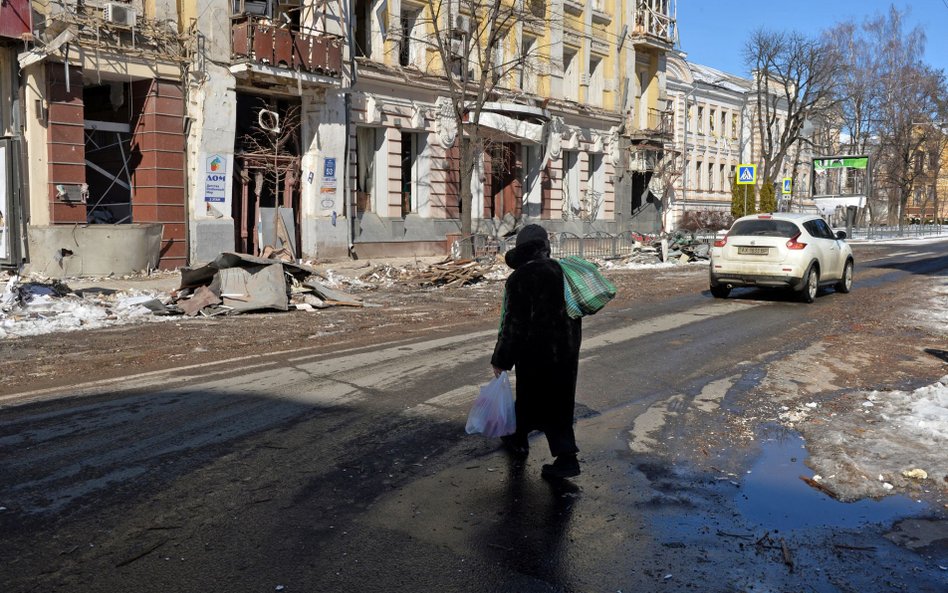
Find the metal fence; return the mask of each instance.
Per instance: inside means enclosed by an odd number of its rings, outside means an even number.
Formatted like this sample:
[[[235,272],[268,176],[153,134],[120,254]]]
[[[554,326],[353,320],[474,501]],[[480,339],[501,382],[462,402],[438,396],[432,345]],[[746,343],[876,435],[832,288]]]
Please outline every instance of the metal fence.
[[[851,238],[873,240],[903,238],[916,238],[944,236],[948,237],[948,226],[944,225],[926,224],[910,224],[901,226],[891,226],[879,225],[853,229]]]
[[[550,234],[551,256],[557,258],[569,256],[577,256],[587,259],[609,259],[630,256],[640,245],[655,245],[666,239],[670,246],[714,242],[717,232],[707,229],[703,229],[695,232],[685,231],[648,235],[627,231],[615,235],[603,232],[597,232],[581,236],[568,232],[556,232]],[[474,259],[491,258],[504,253],[515,246],[516,236],[501,238],[484,235],[473,235],[465,240],[472,241]],[[460,257],[462,241],[466,239],[460,239],[452,245],[452,257]]]

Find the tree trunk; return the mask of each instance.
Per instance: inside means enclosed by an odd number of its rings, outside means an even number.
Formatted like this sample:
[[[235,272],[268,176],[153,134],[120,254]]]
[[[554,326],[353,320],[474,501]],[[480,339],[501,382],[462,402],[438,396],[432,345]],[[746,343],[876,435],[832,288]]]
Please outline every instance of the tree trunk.
[[[460,184],[460,197],[461,211],[460,215],[461,231],[461,244],[460,255],[462,259],[471,259],[474,255],[472,231],[473,209],[472,180],[477,161],[478,149],[481,145],[481,141],[475,136],[465,143],[462,131],[463,127],[459,126],[459,141],[461,145],[459,165]]]

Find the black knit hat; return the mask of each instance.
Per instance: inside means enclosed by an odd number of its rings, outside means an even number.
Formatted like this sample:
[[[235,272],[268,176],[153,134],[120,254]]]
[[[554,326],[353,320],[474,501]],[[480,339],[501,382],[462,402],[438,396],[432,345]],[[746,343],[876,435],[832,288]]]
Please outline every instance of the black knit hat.
[[[550,257],[550,243],[547,231],[541,226],[532,223],[522,228],[517,235],[515,247],[506,252],[505,261],[509,267],[515,269],[524,263],[537,258]]]
[[[529,224],[521,229],[517,235],[516,240],[516,246],[519,246],[529,241],[538,240],[543,240],[547,248],[549,248],[549,237],[547,231],[542,226],[535,224]]]

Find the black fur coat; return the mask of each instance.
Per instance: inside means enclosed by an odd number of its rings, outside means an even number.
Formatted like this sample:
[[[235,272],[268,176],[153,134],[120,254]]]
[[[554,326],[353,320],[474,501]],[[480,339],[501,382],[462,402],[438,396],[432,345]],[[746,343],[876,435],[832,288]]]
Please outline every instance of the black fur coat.
[[[491,362],[493,366],[507,370],[516,367],[516,410],[518,431],[543,430],[572,425],[581,335],[581,320],[570,318],[565,309],[563,272],[559,264],[549,257],[548,245],[541,240],[527,241],[507,253],[506,262],[514,270],[505,284],[505,310]]]

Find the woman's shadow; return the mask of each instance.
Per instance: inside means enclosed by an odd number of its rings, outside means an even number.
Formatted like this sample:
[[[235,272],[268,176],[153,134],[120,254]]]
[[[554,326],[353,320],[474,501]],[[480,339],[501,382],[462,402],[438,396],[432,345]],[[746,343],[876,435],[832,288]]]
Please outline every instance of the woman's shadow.
[[[486,555],[508,570],[526,575],[569,590],[569,531],[573,509],[580,499],[581,489],[569,480],[545,480],[540,478],[539,473],[527,472],[527,463],[523,460],[510,457],[508,461],[508,476],[502,490],[498,492],[496,518],[475,536],[475,546],[483,547]]]

